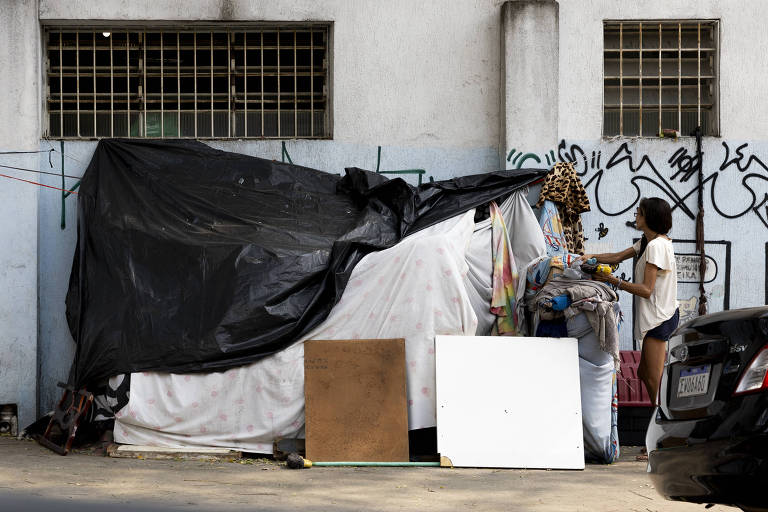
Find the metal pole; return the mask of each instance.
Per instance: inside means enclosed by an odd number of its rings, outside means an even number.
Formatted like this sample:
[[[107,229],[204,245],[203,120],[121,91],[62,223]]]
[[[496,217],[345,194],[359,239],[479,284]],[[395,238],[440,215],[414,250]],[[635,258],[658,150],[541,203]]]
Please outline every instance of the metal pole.
[[[248,43],[248,36],[249,32],[245,31],[243,33],[243,43],[244,47],[243,49],[244,67],[243,71],[244,81],[244,137],[247,138],[248,136],[248,67],[247,55]]]
[[[66,202],[66,196],[64,191],[62,189],[61,206],[61,218],[60,227],[63,231],[66,227],[66,213],[65,208]],[[60,140],[61,164],[61,174],[62,184],[61,188],[64,189],[66,188],[65,183],[65,175],[64,148],[64,140]]]

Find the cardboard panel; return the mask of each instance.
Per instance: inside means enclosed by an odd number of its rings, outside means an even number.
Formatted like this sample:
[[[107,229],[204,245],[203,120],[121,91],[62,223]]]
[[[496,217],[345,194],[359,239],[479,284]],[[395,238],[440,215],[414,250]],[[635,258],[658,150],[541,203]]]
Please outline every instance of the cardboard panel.
[[[584,469],[584,460],[578,353],[578,344],[575,338],[549,338],[436,336],[436,382],[438,450],[454,466],[473,467]]]
[[[307,458],[314,461],[409,461],[405,358],[405,339],[377,339],[372,340],[313,340],[306,342],[304,347],[305,377],[306,437]]]

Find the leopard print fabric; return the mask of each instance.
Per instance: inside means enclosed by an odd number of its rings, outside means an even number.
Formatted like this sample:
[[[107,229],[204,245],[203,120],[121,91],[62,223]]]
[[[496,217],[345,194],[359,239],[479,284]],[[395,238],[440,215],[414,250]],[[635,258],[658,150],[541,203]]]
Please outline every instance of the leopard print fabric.
[[[583,227],[580,214],[590,210],[589,198],[571,162],[562,162],[554,165],[545,178],[536,207],[540,208],[545,200],[549,200],[557,204],[569,252],[579,254],[584,254],[584,244]]]

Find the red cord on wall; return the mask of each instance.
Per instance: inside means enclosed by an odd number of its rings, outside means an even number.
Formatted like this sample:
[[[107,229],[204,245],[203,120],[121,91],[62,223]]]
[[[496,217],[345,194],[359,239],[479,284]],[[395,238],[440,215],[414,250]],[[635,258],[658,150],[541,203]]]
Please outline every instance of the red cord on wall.
[[[52,186],[19,178],[6,175],[0,173],[0,177],[3,177],[32,184],[61,191],[66,192],[73,194],[79,194],[75,191],[66,189]]]

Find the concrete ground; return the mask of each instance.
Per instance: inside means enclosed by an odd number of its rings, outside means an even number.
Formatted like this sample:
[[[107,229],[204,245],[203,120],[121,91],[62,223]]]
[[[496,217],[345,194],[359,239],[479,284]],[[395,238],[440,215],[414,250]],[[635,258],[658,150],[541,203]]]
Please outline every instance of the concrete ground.
[[[249,459],[232,462],[121,459],[78,453],[61,457],[31,441],[0,437],[0,510],[42,511],[149,510],[258,510],[303,512],[309,510],[356,511],[442,510],[567,511],[628,511],[641,512],[674,511],[704,512],[704,506],[667,501],[657,494],[645,472],[646,463],[634,461],[638,448],[623,448],[620,461],[612,465],[589,465],[582,471],[417,468],[316,468],[290,471],[272,460]],[[709,512],[735,511],[731,507],[715,506]]]

